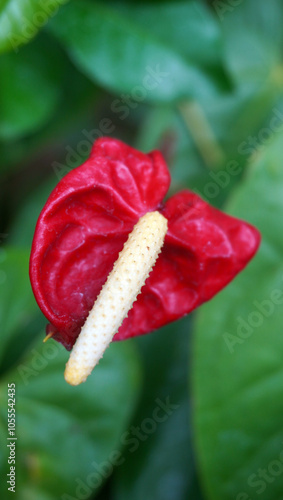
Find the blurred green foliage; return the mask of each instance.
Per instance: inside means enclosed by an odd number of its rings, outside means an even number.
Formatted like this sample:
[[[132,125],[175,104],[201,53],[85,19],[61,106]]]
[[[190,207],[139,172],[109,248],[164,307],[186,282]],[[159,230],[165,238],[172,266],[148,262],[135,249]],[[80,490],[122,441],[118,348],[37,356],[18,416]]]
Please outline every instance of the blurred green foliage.
[[[0,436],[1,498],[60,500],[95,498],[99,500],[257,500],[281,500],[283,488],[282,373],[282,246],[283,178],[281,164],[283,149],[283,5],[281,0],[148,1],[38,0],[0,0],[0,317],[1,331]],[[172,177],[171,192],[185,187],[196,191],[211,203],[256,225],[263,235],[260,253],[239,277],[200,311],[151,335],[111,345],[102,362],[83,387],[71,388],[62,379],[67,352],[53,341],[42,344],[45,321],[34,300],[28,279],[28,261],[35,223],[47,197],[60,178],[88,157],[92,142],[102,135],[113,135],[144,151],[160,148],[170,167]],[[7,491],[7,383],[16,383],[17,484],[15,494]]]

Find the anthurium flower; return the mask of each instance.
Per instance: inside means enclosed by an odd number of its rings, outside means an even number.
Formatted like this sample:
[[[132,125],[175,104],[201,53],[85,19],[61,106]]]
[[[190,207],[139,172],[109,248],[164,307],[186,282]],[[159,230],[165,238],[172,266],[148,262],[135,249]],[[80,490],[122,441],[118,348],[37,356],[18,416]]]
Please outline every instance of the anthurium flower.
[[[114,335],[114,340],[120,340],[150,332],[189,313],[198,306],[211,298],[232,280],[246,265],[256,252],[260,241],[259,231],[247,223],[225,214],[211,206],[191,191],[184,190],[164,201],[170,182],[169,172],[160,151],[144,154],[115,139],[101,138],[95,142],[89,159],[64,177],[50,195],[38,219],[32,246],[30,265],[30,275],[33,291],[40,308],[50,323],[46,332],[70,351],[96,301],[103,310],[101,328],[107,330],[106,321],[111,314],[116,318],[122,308],[123,298],[130,290],[133,295],[121,317],[116,331],[112,331],[110,340],[104,340],[105,348]],[[123,264],[114,264],[135,226],[135,233],[121,258]],[[97,316],[92,317],[91,313],[88,320],[88,331],[101,321]],[[105,282],[113,267],[112,285]],[[93,350],[97,349],[97,338],[94,332]],[[152,252],[150,265],[146,261],[148,252]],[[85,353],[91,351],[85,341]],[[97,351],[95,356],[100,357],[102,351]],[[119,282],[122,271],[124,278]],[[139,279],[139,285],[132,284]]]

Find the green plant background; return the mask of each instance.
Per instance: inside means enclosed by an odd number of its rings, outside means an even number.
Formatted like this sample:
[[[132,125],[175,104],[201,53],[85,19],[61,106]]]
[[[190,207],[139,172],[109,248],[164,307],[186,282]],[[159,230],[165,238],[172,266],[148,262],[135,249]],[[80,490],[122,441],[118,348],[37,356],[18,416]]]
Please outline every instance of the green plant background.
[[[0,0],[0,320],[1,332],[0,355],[0,437],[1,497],[19,500],[92,500],[282,500],[283,482],[283,337],[282,333],[283,315],[283,167],[283,5],[281,0],[148,1],[36,0]],[[36,220],[52,188],[69,170],[82,163],[89,153],[92,140],[110,134],[144,151],[161,149],[172,175],[171,194],[182,188],[191,188],[212,204],[259,227],[263,240],[256,258],[223,292],[191,315],[150,335],[111,345],[98,367],[83,386],[73,388],[64,383],[63,372],[68,353],[52,340],[43,345],[45,321],[34,300],[28,277],[28,260]],[[7,482],[7,383],[16,383],[16,493],[9,493]],[[157,408],[169,401],[172,405],[161,421],[154,421]]]

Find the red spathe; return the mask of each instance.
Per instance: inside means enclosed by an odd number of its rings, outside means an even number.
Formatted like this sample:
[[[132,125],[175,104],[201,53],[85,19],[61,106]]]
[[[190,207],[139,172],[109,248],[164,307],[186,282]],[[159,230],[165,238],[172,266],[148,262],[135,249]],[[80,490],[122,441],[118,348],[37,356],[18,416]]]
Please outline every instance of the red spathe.
[[[30,278],[35,297],[42,311],[50,322],[47,331],[54,333],[53,338],[62,343],[67,349],[71,349],[89,312],[93,305],[129,234],[141,216],[150,211],[159,210],[168,220],[168,230],[162,251],[138,298],[114,338],[118,340],[149,332],[181,317],[212,297],[233,279],[237,273],[243,269],[256,252],[260,242],[259,232],[247,223],[229,216],[212,207],[195,194],[187,190],[177,194],[164,203],[162,201],[170,186],[170,174],[162,156],[157,150],[146,155],[115,139],[101,138],[95,142],[89,160],[64,177],[50,195],[38,219],[32,246],[30,265]]]

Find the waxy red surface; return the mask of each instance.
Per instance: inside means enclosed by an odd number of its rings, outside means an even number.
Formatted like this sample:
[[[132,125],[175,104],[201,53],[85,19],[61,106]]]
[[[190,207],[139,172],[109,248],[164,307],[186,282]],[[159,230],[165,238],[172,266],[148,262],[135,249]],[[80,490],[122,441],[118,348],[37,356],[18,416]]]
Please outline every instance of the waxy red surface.
[[[168,220],[168,230],[162,251],[141,293],[114,338],[118,340],[149,332],[181,317],[212,297],[233,279],[246,265],[256,252],[260,242],[259,232],[249,224],[229,216],[212,207],[195,194],[187,190],[177,193],[164,204],[163,200],[169,188],[170,174],[162,156],[158,151],[144,154],[115,139],[101,138],[95,142],[89,159],[64,177],[50,195],[39,217],[33,240],[30,263],[30,278],[35,297],[42,311],[50,323],[46,332],[53,332],[53,338],[62,343],[67,349],[71,349],[90,310],[133,227],[142,215],[149,211],[159,210]]]

